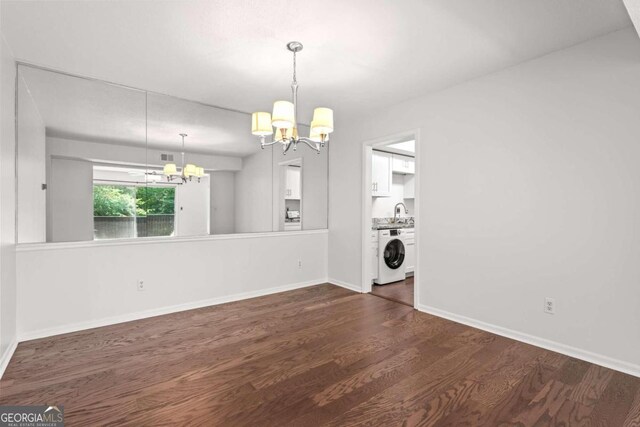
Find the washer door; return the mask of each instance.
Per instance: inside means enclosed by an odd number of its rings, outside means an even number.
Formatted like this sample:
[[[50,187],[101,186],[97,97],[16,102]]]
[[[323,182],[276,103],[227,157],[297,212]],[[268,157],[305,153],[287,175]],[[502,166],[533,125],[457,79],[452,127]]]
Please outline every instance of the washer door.
[[[394,239],[387,243],[384,250],[384,260],[386,265],[391,269],[398,269],[403,263],[405,256],[405,249],[404,245],[402,241],[398,239]]]

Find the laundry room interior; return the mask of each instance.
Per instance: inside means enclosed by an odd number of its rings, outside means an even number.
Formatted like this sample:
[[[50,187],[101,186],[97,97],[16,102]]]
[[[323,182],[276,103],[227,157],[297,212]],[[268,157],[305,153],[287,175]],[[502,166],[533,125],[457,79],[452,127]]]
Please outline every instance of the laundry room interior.
[[[414,229],[416,220],[415,212],[415,186],[416,180],[415,139],[398,141],[373,146],[371,157],[371,294],[412,306],[414,305],[415,250],[416,246]]]

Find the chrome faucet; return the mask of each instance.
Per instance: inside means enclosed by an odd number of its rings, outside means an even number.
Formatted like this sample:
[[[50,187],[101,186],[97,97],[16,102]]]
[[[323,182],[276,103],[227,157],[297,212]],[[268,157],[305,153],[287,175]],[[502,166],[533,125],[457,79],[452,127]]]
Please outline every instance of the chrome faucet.
[[[408,214],[409,212],[404,203],[400,202],[401,203],[397,203],[394,208],[394,216],[393,223],[396,223],[397,221],[397,216],[400,212],[399,208],[400,204],[403,208],[404,206],[405,214]]]

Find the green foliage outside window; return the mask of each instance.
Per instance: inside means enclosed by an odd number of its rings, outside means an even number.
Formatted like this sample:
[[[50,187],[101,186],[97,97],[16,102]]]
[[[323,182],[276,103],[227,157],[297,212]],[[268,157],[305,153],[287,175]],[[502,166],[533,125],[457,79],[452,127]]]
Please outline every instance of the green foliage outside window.
[[[94,185],[93,189],[94,205],[94,216],[125,217],[130,217],[135,216],[135,188],[122,186],[100,185]]]
[[[94,216],[123,217],[128,217],[167,214],[174,215],[175,187],[132,187],[112,185],[94,185],[93,189],[94,203]]]
[[[175,187],[138,187],[136,195],[136,207],[137,215],[140,216],[166,214],[174,215]]]

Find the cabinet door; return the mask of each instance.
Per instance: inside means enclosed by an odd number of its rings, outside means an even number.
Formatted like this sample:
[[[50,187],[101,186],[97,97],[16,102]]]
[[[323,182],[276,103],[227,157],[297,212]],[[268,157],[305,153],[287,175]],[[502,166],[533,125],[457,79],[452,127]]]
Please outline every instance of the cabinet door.
[[[299,167],[294,167],[288,166],[286,173],[286,181],[285,198],[291,200],[300,200],[301,196],[301,171]]]
[[[414,199],[415,197],[415,175],[411,174],[408,174],[404,176],[404,194],[403,198],[406,199]]]
[[[372,195],[375,197],[389,197],[391,193],[392,173],[391,165],[392,161],[392,154],[377,151],[373,151],[372,156]]]
[[[410,157],[406,160],[407,168],[407,173],[410,174],[415,174],[415,158]]]
[[[378,278],[379,263],[378,254],[378,235],[377,231],[371,233],[371,238],[371,282]]]
[[[297,167],[291,167],[291,182],[290,186],[291,190],[291,199],[300,200],[301,198],[301,168]]]
[[[411,157],[407,156],[393,154],[392,168],[393,172],[397,173],[408,174],[415,174],[415,159]]]
[[[291,169],[290,167],[286,167],[285,180],[285,199],[290,199],[291,195],[291,186],[292,178]]]
[[[406,270],[405,270],[407,273],[414,272],[415,268],[415,242],[410,242],[412,243],[407,242],[406,244],[405,242],[405,256]]]

